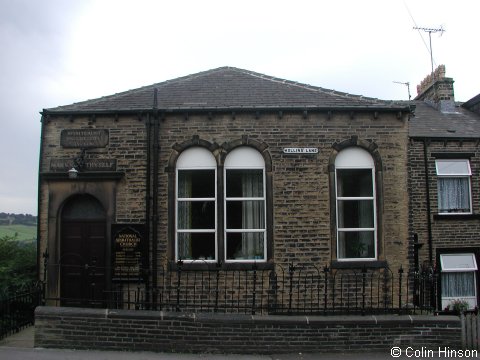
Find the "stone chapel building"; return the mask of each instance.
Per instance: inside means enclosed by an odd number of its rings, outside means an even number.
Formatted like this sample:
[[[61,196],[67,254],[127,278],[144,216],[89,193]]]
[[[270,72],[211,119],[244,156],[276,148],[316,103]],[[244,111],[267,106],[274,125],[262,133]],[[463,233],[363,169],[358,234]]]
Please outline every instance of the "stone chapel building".
[[[162,268],[182,263],[183,269],[221,268],[225,270],[286,268],[292,263],[307,267],[339,269],[389,268],[393,271],[411,266],[411,235],[415,231],[422,240],[426,237],[424,226],[417,226],[422,208],[415,203],[417,194],[409,198],[409,187],[418,177],[408,178],[408,170],[420,171],[407,161],[422,161],[425,133],[410,129],[411,145],[409,149],[409,121],[413,113],[410,103],[386,101],[348,94],[230,67],[223,67],[104,97],[42,111],[39,190],[39,255],[48,261],[48,272],[40,257],[41,273],[46,273],[46,298],[60,299],[63,305],[79,305],[79,299],[90,297],[101,300],[114,284],[133,279],[149,288],[155,289]],[[427,153],[433,173],[435,159],[464,159],[458,166],[464,170],[477,151],[478,139],[461,142],[446,128],[440,140],[431,142]],[[465,208],[458,221],[472,223],[471,215],[480,204],[475,193],[473,207]],[[96,268],[94,276],[95,294],[86,291],[93,278],[85,279],[78,268]],[[432,234],[441,234],[452,222],[439,212],[438,227],[432,225]],[[444,141],[455,150],[445,156]],[[442,253],[434,249],[432,257]],[[466,248],[461,253],[474,253]],[[423,261],[425,246],[420,253]]]

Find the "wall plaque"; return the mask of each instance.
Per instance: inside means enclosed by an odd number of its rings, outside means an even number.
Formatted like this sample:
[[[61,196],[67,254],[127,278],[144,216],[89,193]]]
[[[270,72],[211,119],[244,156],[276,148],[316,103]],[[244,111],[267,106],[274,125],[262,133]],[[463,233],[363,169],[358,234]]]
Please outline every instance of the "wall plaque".
[[[144,280],[142,270],[145,265],[145,224],[113,224],[112,229],[113,249],[112,254],[113,258],[112,262],[113,266],[112,281],[129,281],[136,282]]]
[[[61,131],[61,146],[65,148],[94,148],[107,147],[109,140],[109,131],[105,129],[66,129]]]
[[[85,159],[83,171],[90,171],[94,172],[105,171],[116,171],[117,165],[116,159]],[[55,172],[66,172],[74,166],[74,159],[50,159],[50,171]]]
[[[285,148],[283,149],[283,153],[288,154],[317,154],[318,152],[318,148],[302,147],[288,147],[290,148]]]

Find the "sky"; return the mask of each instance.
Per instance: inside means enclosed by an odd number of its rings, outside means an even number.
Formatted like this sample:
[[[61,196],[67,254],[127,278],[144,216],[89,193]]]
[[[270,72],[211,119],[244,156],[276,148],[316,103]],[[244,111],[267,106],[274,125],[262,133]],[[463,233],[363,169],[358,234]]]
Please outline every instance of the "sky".
[[[435,66],[446,65],[446,76],[454,79],[456,101],[466,101],[480,93],[480,72],[478,68],[480,49],[478,45],[480,2],[468,0],[339,0],[331,1],[309,0],[241,0],[179,0],[173,1],[151,0],[0,0],[0,212],[37,214],[37,189],[41,118],[40,112],[44,109],[108,95],[223,66],[231,66],[334,90],[388,100],[408,100],[408,82],[412,98],[416,96],[416,86],[431,70],[428,32],[413,29],[419,27],[446,30],[430,34]]]

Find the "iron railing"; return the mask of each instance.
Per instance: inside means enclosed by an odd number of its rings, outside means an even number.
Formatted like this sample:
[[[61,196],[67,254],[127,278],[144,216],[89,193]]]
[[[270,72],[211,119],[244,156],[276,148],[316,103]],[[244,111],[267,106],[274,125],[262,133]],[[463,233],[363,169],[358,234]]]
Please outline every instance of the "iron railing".
[[[98,286],[98,273],[109,274],[111,269],[88,266],[78,267],[78,273],[84,277],[83,283],[89,285],[82,299],[70,299],[60,296],[46,296],[45,301],[50,304],[57,305],[131,309],[141,310],[146,309],[167,311],[260,314],[284,314],[288,315],[303,314],[329,315],[336,314],[353,314],[420,313],[433,312],[437,307],[437,274],[431,269],[406,272],[401,268],[394,271],[388,268],[339,269],[310,267],[291,264],[285,267],[277,264],[274,270],[261,270],[254,266],[248,270],[226,270],[219,267],[211,268],[206,265],[204,270],[192,270],[180,262],[160,268],[158,272],[157,286],[153,288],[147,286],[145,282],[138,281],[138,271],[131,279],[125,278],[99,291]],[[60,275],[63,267],[59,264],[49,264],[45,269],[45,279],[48,271],[54,270]],[[147,276],[148,271],[140,271]]]
[[[26,327],[34,324],[34,311],[37,306],[41,304],[42,294],[42,288],[37,285],[31,285],[33,286],[26,287],[0,295],[0,339],[17,332]]]

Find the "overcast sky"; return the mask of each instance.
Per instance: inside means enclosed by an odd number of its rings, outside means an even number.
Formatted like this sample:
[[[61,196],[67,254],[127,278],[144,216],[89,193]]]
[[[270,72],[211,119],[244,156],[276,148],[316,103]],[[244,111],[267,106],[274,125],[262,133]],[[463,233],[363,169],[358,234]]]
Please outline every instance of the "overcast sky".
[[[478,68],[480,49],[478,45],[480,2],[467,0],[362,0],[231,1],[91,0],[0,0],[0,127],[0,212],[37,213],[37,181],[41,110],[107,95],[222,66],[232,66],[335,90],[382,99],[408,99],[407,86],[393,82],[409,83],[413,98],[416,94],[416,86],[431,70],[428,34],[412,27],[445,28],[446,32],[431,34],[435,66],[445,63],[447,76],[455,80],[456,101],[466,101],[480,93],[480,72]]]

